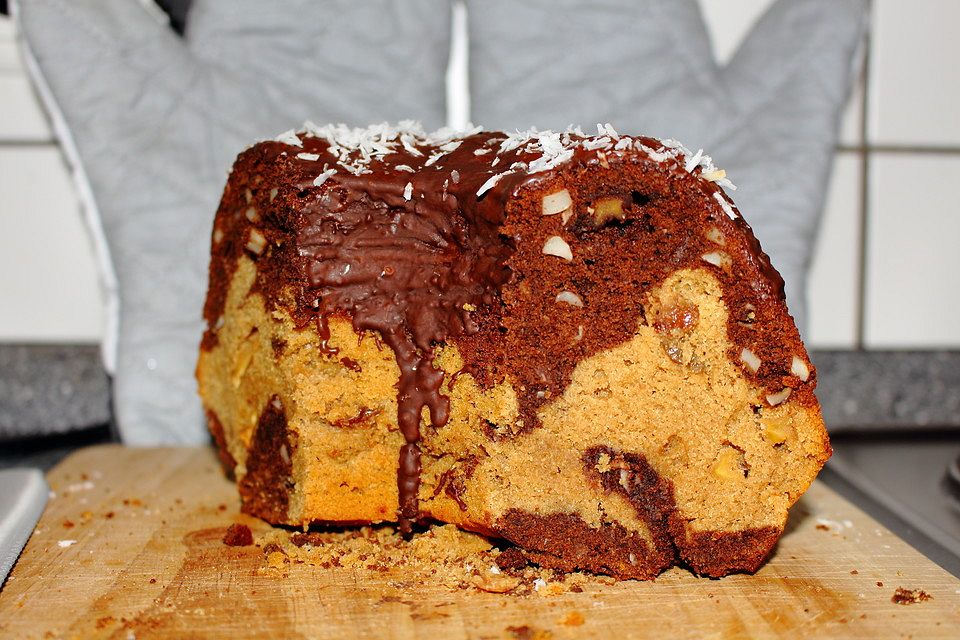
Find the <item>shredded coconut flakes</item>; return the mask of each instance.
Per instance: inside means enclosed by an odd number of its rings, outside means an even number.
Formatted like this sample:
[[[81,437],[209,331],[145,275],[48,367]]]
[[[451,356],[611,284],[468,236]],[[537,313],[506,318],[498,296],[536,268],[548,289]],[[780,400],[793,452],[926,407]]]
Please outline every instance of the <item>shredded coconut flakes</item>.
[[[598,124],[598,132],[602,135],[606,135],[615,140],[619,140],[620,136],[616,131],[609,122],[602,125]]]
[[[481,195],[497,184],[506,175],[518,172],[533,174],[551,170],[569,161],[578,147],[586,150],[641,151],[653,162],[675,162],[692,174],[699,168],[699,177],[725,189],[736,190],[735,186],[701,149],[694,153],[673,139],[661,140],[658,148],[651,148],[635,138],[621,136],[609,123],[597,124],[597,135],[586,137],[580,127],[571,126],[560,132],[536,130],[514,131],[501,140],[490,168],[500,163],[500,155],[514,151],[539,155],[526,163],[513,163],[509,170],[492,175],[477,191]],[[307,121],[301,134],[291,130],[278,135],[276,140],[293,146],[302,147],[301,135],[320,138],[327,142],[329,153],[336,157],[339,168],[357,176],[371,173],[370,163],[383,161],[384,156],[402,151],[421,158],[428,151],[432,151],[423,166],[432,166],[445,155],[458,149],[465,138],[480,132],[483,128],[470,126],[464,131],[446,127],[431,133],[426,133],[420,123],[406,119],[395,126],[383,123],[364,128],[352,128],[343,124],[319,126]],[[719,192],[715,197],[729,217],[737,217],[731,206]],[[338,170],[325,168],[313,183],[319,186]],[[297,157],[310,160],[319,159],[318,154],[300,153]],[[399,171],[416,172],[410,165],[398,165],[394,168]],[[483,148],[473,151],[477,156],[489,153],[490,149]],[[486,144],[495,148],[498,140],[490,140]]]
[[[717,175],[721,170],[715,166],[711,157],[703,153],[702,149],[698,151],[694,154],[686,147],[681,143],[672,139],[666,139],[661,141],[662,145],[666,148],[674,152],[673,157],[676,158],[678,154],[682,154],[686,159],[684,165],[685,169],[691,173],[699,166],[701,169],[701,176],[706,175]],[[723,177],[712,181],[724,188],[733,191],[736,187],[730,180],[726,178],[724,172]]]
[[[449,128],[444,128],[432,133],[427,134],[418,122],[406,120],[395,126],[383,123],[364,128],[352,128],[343,124],[318,126],[309,121],[303,126],[307,135],[327,141],[329,152],[337,158],[337,163],[350,174],[359,175],[371,173],[370,164],[402,149],[415,156],[424,156],[420,147],[438,147],[442,152],[439,157],[453,150],[462,143],[462,138],[478,133],[482,128],[472,127],[462,131]],[[281,135],[288,144],[291,131]]]
[[[482,195],[487,191],[495,186],[508,172],[501,173],[497,173],[492,176],[478,189],[477,194],[478,197]]]
[[[329,178],[337,172],[336,169],[330,168],[325,163],[323,172],[315,178],[313,182],[314,186],[320,186]]]
[[[302,147],[302,142],[295,131],[292,129],[279,134],[275,139],[276,141],[296,147]]]
[[[614,146],[609,137],[602,136],[600,137],[588,138],[582,142],[583,148],[587,150],[608,149]]]
[[[736,213],[723,195],[723,194],[716,190],[713,195],[723,210],[727,215],[731,219],[736,219],[737,217]]]

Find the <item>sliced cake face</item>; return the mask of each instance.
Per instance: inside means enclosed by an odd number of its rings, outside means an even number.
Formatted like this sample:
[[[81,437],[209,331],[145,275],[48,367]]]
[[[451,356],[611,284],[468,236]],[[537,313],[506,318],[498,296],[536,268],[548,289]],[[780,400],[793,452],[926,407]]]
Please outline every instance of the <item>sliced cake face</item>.
[[[808,486],[830,453],[814,392],[815,374],[784,304],[781,281],[720,186],[730,185],[708,159],[670,142],[621,136],[603,127],[597,136],[569,133],[426,135],[414,128],[354,130],[326,127],[258,144],[239,156],[215,221],[210,287],[198,376],[212,431],[226,465],[235,472],[246,511],[276,523],[400,521],[402,528],[427,517],[508,539],[541,565],[647,579],[678,562],[710,576],[757,568],[782,532],[788,508]]]

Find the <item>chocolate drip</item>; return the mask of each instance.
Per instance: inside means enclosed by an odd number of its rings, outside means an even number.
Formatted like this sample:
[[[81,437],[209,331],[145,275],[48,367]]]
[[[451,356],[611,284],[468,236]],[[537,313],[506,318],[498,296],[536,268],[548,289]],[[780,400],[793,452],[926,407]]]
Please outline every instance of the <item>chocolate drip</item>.
[[[407,534],[411,532],[412,526],[419,516],[418,493],[420,482],[421,464],[420,460],[421,452],[417,444],[409,441],[401,448],[398,471],[399,507],[398,516],[401,533]]]
[[[329,346],[330,332],[327,317],[322,314],[318,314],[316,321],[317,333],[320,338],[319,351],[325,356],[331,357],[336,356],[339,352],[339,348]]]
[[[470,311],[496,301],[495,291],[510,277],[504,264],[510,252],[498,235],[496,225],[475,211],[459,206],[468,189],[476,190],[476,184],[451,185],[450,172],[435,170],[413,174],[395,171],[388,164],[377,171],[377,180],[348,175],[337,176],[337,185],[319,192],[303,209],[304,222],[296,242],[318,313],[317,326],[324,355],[334,355],[337,350],[328,346],[329,333],[327,317],[344,312],[358,333],[373,332],[393,351],[401,373],[397,384],[397,422],[405,441],[398,459],[399,522],[402,531],[409,532],[419,513],[417,496],[420,483],[420,431],[425,407],[431,428],[441,429],[449,420],[449,399],[440,392],[445,373],[433,365],[436,346],[457,335],[467,335],[478,331]],[[305,150],[323,155],[327,147],[317,140],[306,139]],[[387,157],[395,162],[414,161],[409,152]],[[503,209],[483,212],[496,222]]]

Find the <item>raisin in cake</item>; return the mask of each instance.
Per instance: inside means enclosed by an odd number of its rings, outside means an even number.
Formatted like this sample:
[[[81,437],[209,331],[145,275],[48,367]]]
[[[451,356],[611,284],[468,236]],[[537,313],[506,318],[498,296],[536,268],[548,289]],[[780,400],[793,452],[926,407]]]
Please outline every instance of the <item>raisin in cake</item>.
[[[210,426],[225,465],[235,473],[245,511],[276,524],[399,522],[404,530],[431,518],[514,542],[532,562],[564,570],[584,569],[624,578],[651,578],[676,563],[710,577],[757,569],[783,531],[788,509],[812,481],[831,452],[813,389],[817,377],[784,302],[783,283],[724,190],[734,188],[711,160],[672,141],[618,135],[608,124],[589,136],[575,128],[561,133],[424,132],[413,123],[357,129],[311,126],[253,146],[237,158],[216,216],[198,379]]]

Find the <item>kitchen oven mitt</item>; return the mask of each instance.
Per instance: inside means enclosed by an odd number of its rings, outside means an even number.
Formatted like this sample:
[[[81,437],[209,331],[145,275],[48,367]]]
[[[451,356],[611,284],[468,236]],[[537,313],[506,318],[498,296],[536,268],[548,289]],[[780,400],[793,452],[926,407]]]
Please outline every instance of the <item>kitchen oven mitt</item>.
[[[473,121],[491,128],[564,128],[569,124],[609,122],[626,133],[678,139],[695,152],[703,148],[739,187],[734,197],[785,280],[790,308],[802,331],[805,321],[806,275],[829,176],[841,112],[855,68],[853,62],[866,25],[866,0],[778,0],[754,27],[727,66],[719,65],[713,55],[707,31],[696,0],[473,0],[468,3]]]
[[[136,0],[22,0],[14,8],[25,46],[25,57],[63,143],[85,199],[94,237],[106,240],[98,248],[114,310],[119,309],[118,333],[108,330],[104,354],[114,381],[115,413],[122,439],[132,444],[197,443],[207,439],[193,375],[202,328],[201,313],[207,274],[210,230],[227,171],[238,152],[252,142],[308,120],[359,124],[416,117],[432,128],[443,124],[450,17],[448,2],[433,0],[301,0],[278,3],[255,0],[195,0],[183,39]]]

